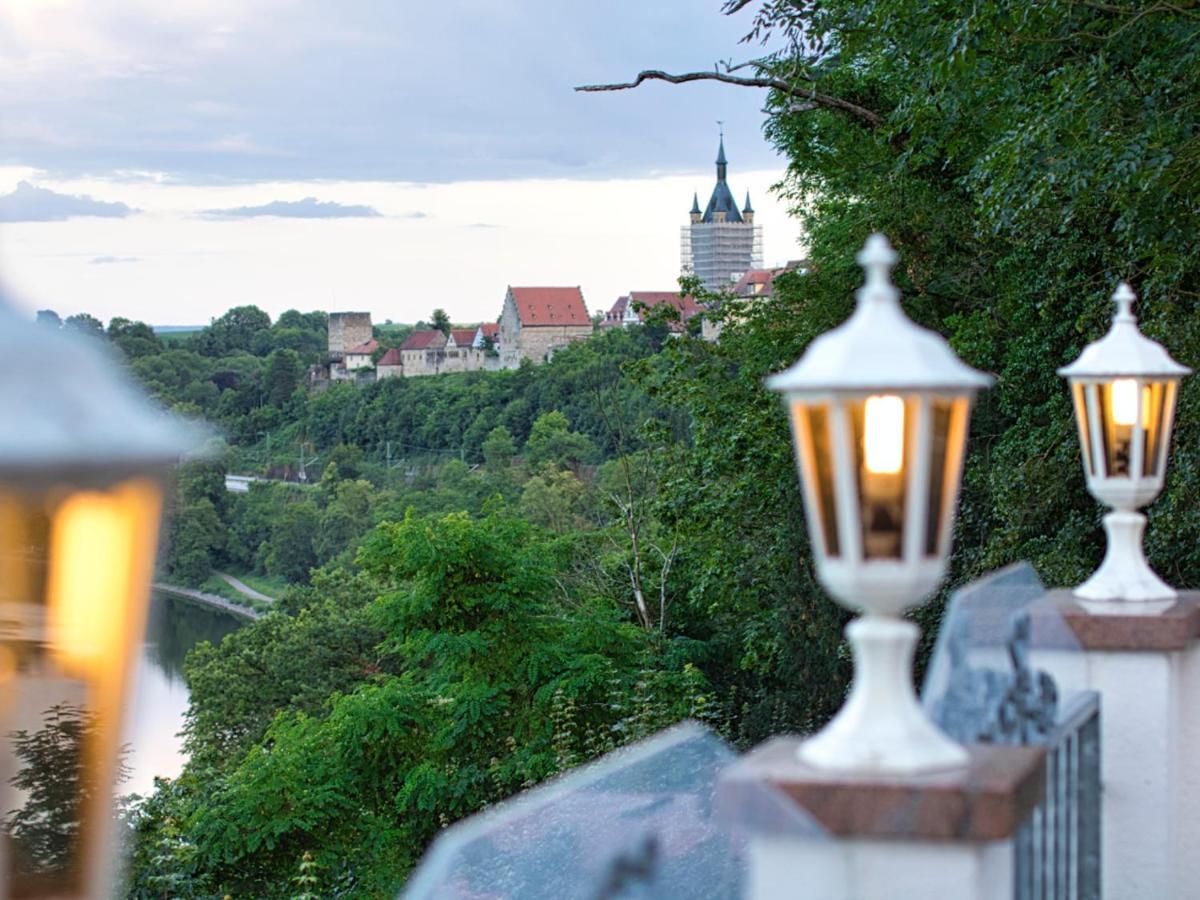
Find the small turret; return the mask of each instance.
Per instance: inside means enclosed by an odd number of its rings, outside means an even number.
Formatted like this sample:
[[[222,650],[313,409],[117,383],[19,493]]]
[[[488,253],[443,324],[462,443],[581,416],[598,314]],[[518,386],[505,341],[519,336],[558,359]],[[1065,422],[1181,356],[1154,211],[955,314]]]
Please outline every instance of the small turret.
[[[742,213],[743,220],[747,223],[753,223],[754,217],[754,210],[751,204],[749,192],[747,191],[745,204]]]
[[[694,192],[693,201],[693,205],[690,211],[691,222],[696,223],[700,222],[702,218],[702,211],[698,202],[698,194]]]

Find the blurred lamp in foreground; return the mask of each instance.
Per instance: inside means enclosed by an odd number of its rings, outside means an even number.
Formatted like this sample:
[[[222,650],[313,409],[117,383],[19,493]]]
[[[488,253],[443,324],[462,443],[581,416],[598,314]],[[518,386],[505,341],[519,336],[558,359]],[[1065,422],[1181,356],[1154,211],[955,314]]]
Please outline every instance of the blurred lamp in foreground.
[[[125,692],[143,630],[160,519],[163,473],[195,439],[128,386],[99,344],[22,321],[0,304],[0,358],[6,362],[0,394],[0,796],[3,800],[0,860],[0,897],[109,897],[112,883],[113,787],[121,767],[119,749]]]
[[[768,386],[784,394],[790,413],[817,576],[839,603],[864,615],[846,628],[855,663],[854,681],[847,702],[829,726],[801,746],[801,760],[818,768],[856,772],[907,774],[955,767],[967,763],[966,751],[939,731],[919,707],[912,685],[911,662],[920,629],[900,617],[905,609],[926,599],[942,580],[947,564],[970,409],[975,392],[991,383],[991,378],[961,363],[943,338],[912,323],[903,312],[888,273],[898,258],[883,235],[872,235],[857,258],[867,274],[853,314],[843,325],[816,339],[796,364],[768,380]]]
[[[1057,371],[1070,382],[1078,426],[1088,487],[1093,496],[1114,510],[1104,517],[1108,550],[1100,567],[1089,580],[1075,590],[1077,596],[1092,600],[1156,600],[1173,598],[1176,593],[1149,568],[1142,551],[1142,538],[1146,519],[1138,510],[1153,501],[1162,489],[1179,381],[1191,370],[1173,360],[1162,346],[1141,334],[1131,308],[1136,296],[1127,284],[1121,283],[1113,296],[1117,308],[1110,331],[1103,338],[1087,346],[1075,362]]]

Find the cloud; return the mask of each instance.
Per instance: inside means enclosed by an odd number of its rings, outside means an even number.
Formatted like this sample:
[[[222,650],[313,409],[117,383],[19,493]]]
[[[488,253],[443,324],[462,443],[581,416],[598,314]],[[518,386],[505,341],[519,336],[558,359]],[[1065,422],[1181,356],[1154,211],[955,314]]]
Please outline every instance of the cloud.
[[[139,262],[141,257],[131,256],[123,256],[104,255],[94,257],[88,261],[92,265],[109,264],[130,263]]]
[[[246,206],[227,209],[213,209],[204,211],[203,215],[216,218],[245,218],[269,216],[276,217],[313,219],[378,217],[382,214],[369,205],[348,205],[330,201],[319,201],[314,197],[307,197],[297,201],[274,201],[258,206]]]
[[[0,222],[39,222],[62,221],[70,218],[87,216],[98,217],[123,218],[137,211],[122,202],[108,202],[96,200],[89,195],[68,195],[35,186],[27,181],[20,181],[13,192],[0,196]]]
[[[0,0],[0,157],[7,162],[37,167],[64,179],[98,176],[118,169],[166,173],[175,182],[194,185],[310,181],[407,181],[431,183],[548,178],[644,177],[651,172],[682,173],[713,164],[719,119],[724,120],[731,173],[783,166],[762,136],[762,94],[717,84],[645,85],[634,92],[575,94],[572,85],[626,79],[647,66],[685,72],[740,54],[738,41],[752,25],[752,9],[733,17],[721,15],[720,3],[677,0],[564,3],[559,0],[463,0],[459,3],[329,3],[322,0],[104,0]]]
[[[398,215],[399,218],[420,219],[430,218],[428,214],[422,211],[417,210],[417,211],[402,213]]]
[[[480,229],[484,229],[501,228],[502,226],[496,224],[484,222],[476,222],[468,225],[465,227]]]

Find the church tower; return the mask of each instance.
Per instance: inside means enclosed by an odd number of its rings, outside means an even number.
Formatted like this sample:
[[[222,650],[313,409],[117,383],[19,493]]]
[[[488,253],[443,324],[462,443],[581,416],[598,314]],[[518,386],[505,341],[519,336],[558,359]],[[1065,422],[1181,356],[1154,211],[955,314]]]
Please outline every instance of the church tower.
[[[706,289],[716,291],[731,287],[746,271],[762,266],[762,242],[761,225],[754,225],[754,211],[747,191],[745,207],[740,212],[727,181],[727,163],[722,133],[716,163],[716,183],[706,207],[702,213],[695,193],[689,223],[681,228],[681,269],[684,274],[698,277]]]

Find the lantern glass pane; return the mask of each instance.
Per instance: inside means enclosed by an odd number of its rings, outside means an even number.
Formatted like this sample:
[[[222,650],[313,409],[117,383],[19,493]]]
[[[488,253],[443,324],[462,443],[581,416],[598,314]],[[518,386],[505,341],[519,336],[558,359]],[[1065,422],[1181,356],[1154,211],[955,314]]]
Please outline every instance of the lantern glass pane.
[[[830,413],[827,405],[795,403],[793,409],[796,436],[800,450],[802,474],[807,481],[806,501],[816,505],[810,520],[819,523],[825,554],[830,557],[838,557],[840,553],[830,431]]]
[[[1160,408],[1158,420],[1159,424],[1156,441],[1156,470],[1159,475],[1165,474],[1167,457],[1173,423],[1178,384],[1174,381],[1164,382],[1164,398]]]
[[[1145,382],[1135,378],[1120,378],[1098,386],[1100,429],[1107,477],[1154,477],[1161,474],[1168,404],[1173,382]],[[1141,460],[1133,459],[1136,439],[1141,439]]]
[[[1161,475],[1160,460],[1160,448],[1163,437],[1163,423],[1167,384],[1163,382],[1150,382],[1142,388],[1142,400],[1141,419],[1145,432],[1143,451],[1143,474],[1146,478]]]
[[[96,896],[106,863],[112,821],[112,787],[119,770],[119,741],[124,688],[143,626],[159,520],[161,494],[156,482],[135,479],[102,492],[58,489],[34,495],[0,491],[0,710],[0,761],[4,775],[5,847],[0,856],[0,881],[8,885],[10,896]]]
[[[925,542],[925,555],[932,557],[940,556],[947,543],[949,530],[955,508],[966,441],[969,401],[966,397],[951,398],[934,398],[931,404],[931,446],[933,453],[931,459]]]
[[[1131,441],[1131,433],[1128,426],[1122,426],[1124,440],[1113,422],[1112,413],[1112,399],[1111,382],[1097,386],[1099,401],[1097,408],[1102,446],[1102,456],[1105,466],[1104,477],[1128,477],[1129,452]]]
[[[1079,429],[1081,448],[1083,453],[1086,472],[1090,476],[1095,475],[1093,449],[1091,444],[1090,425],[1088,420],[1087,407],[1084,385],[1076,383],[1072,387],[1076,421]]]
[[[905,514],[907,456],[911,455],[911,431],[915,416],[915,403],[894,395],[877,395],[849,404],[855,452],[856,473],[864,558],[887,558],[898,559],[902,556]]]

